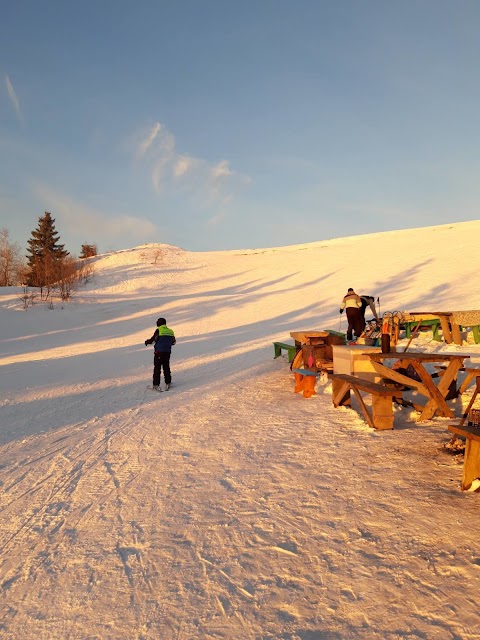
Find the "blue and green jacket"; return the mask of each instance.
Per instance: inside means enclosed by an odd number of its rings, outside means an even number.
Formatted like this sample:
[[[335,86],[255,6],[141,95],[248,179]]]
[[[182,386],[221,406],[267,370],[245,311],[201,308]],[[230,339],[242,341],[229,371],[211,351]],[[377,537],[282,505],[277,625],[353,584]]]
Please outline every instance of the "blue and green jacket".
[[[171,347],[176,344],[175,336],[173,331],[165,325],[162,325],[156,328],[155,332],[151,338],[145,341],[145,345],[154,343],[154,349],[155,353],[171,353]]]

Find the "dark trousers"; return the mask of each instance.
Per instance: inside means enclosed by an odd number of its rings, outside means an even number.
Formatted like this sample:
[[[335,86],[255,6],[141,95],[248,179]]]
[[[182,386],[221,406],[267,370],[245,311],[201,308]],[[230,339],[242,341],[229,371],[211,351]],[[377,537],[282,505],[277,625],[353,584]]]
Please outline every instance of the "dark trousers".
[[[154,357],[153,386],[158,386],[160,382],[161,371],[163,367],[163,370],[164,377],[166,385],[171,383],[170,359],[171,353],[169,352],[155,352]]]
[[[347,335],[347,340],[352,340],[353,336],[353,332],[355,332],[356,337],[359,337],[363,331],[365,327],[365,320],[363,311],[359,308],[347,307],[346,312],[348,322]]]

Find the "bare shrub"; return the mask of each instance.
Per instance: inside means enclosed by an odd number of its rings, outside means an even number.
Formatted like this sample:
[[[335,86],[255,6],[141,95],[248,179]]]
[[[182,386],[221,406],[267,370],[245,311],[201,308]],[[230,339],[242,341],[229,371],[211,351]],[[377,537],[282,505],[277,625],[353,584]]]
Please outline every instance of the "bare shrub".
[[[157,265],[157,263],[159,263],[163,262],[164,256],[164,252],[161,248],[157,248],[154,252],[153,256],[153,260],[152,264]]]
[[[27,309],[33,306],[37,296],[34,291],[29,290],[28,286],[23,286],[21,292],[18,296],[22,303],[23,309]]]

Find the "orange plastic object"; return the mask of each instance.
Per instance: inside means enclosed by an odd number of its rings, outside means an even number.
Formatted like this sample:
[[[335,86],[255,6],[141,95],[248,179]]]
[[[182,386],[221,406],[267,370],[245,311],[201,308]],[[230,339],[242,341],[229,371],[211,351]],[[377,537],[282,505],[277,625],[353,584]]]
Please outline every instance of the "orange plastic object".
[[[304,379],[304,385],[303,396],[307,398],[317,394],[314,388],[315,387],[316,377],[314,376],[305,376]]]
[[[295,385],[294,392],[297,393],[304,391],[304,385],[305,377],[301,374],[295,372],[294,374],[295,380]]]

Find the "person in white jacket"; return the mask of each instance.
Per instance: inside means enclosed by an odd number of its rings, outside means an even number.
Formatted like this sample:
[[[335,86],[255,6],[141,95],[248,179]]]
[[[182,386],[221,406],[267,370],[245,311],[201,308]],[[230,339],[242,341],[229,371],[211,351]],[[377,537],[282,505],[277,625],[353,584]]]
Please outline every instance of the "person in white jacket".
[[[353,337],[354,332],[357,339],[360,336],[365,327],[365,321],[364,314],[362,310],[362,303],[360,297],[355,292],[353,288],[349,288],[341,303],[340,310],[341,315],[346,308],[346,313],[348,322],[347,333],[347,341],[352,341]]]

